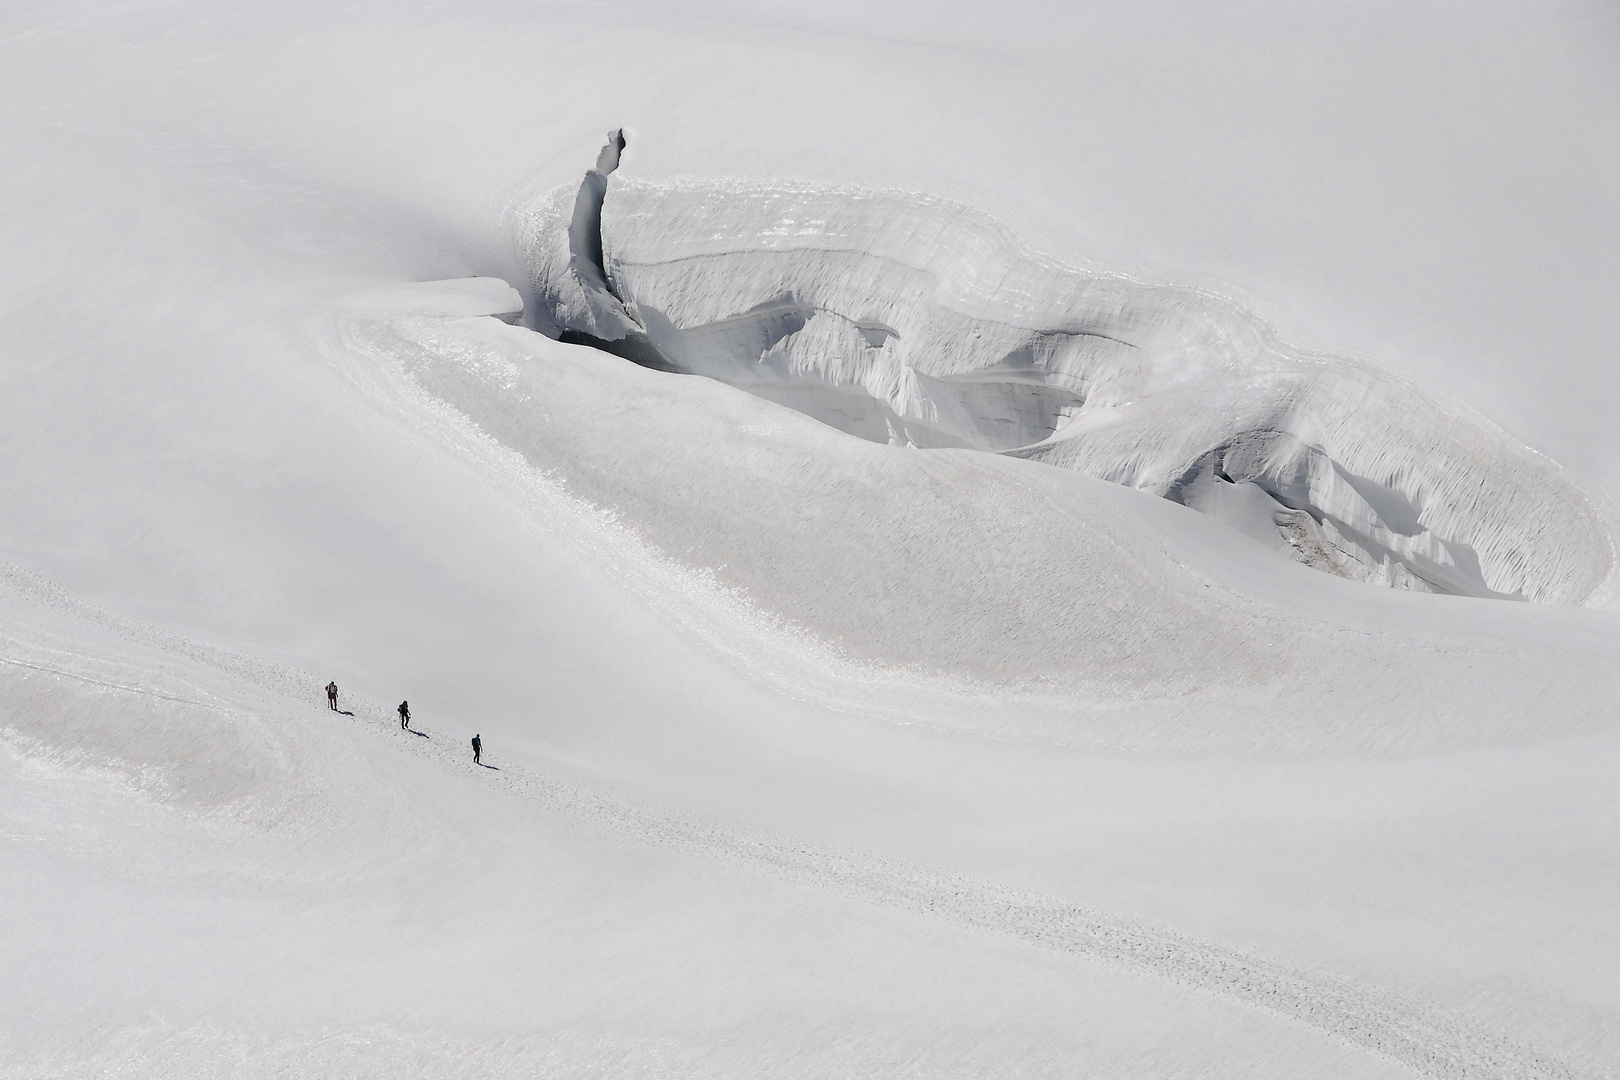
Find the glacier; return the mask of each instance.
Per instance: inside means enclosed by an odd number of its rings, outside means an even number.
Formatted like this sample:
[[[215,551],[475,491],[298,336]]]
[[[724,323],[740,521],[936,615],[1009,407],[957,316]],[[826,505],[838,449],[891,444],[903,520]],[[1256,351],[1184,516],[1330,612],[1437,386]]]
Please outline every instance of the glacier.
[[[1331,1080],[1605,1080],[1619,1065],[1620,617],[1602,565],[1620,474],[1608,300],[1620,287],[1620,67],[1597,0],[1532,12],[1520,5],[1194,5],[1175,0],[906,5],[719,0],[228,5],[215,0],[32,0],[0,6],[0,1031],[0,1080],[485,1078]]]

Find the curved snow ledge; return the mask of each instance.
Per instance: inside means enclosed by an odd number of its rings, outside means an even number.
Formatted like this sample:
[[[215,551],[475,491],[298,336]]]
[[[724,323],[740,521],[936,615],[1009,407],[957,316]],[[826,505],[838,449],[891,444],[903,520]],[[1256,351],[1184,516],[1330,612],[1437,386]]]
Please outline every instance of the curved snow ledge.
[[[538,330],[595,345],[650,366],[713,377],[878,443],[1006,452],[1144,490],[1196,508],[1313,567],[1396,588],[1579,605],[1606,589],[1617,564],[1609,524],[1557,467],[1458,404],[1438,401],[1409,382],[1366,364],[1286,346],[1263,319],[1221,295],[1075,267],[1032,252],[996,220],[962,205],[915,193],[727,179],[654,183],[612,175],[624,142],[616,137],[578,191],[558,190],[519,211],[520,236],[537,296]]]

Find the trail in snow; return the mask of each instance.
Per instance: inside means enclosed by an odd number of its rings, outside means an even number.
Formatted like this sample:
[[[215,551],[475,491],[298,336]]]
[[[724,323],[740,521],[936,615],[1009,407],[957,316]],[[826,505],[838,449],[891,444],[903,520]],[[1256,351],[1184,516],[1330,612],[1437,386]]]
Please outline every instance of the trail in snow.
[[[1496,1033],[1459,1014],[1331,975],[1301,970],[1270,959],[1067,902],[895,859],[810,845],[787,836],[691,817],[670,809],[636,803],[508,761],[489,768],[474,766],[466,740],[429,727],[410,733],[399,730],[391,707],[350,694],[351,714],[336,714],[446,768],[470,771],[536,809],[621,837],[845,897],[999,935],[1039,947],[1126,967],[1282,1015],[1367,1052],[1395,1061],[1421,1076],[1457,1080],[1477,1078],[1576,1078],[1596,1074]],[[19,568],[0,562],[0,585],[50,610],[237,678],[293,707],[317,708],[320,679],[291,667],[110,614]],[[7,656],[5,662],[117,690],[233,712],[240,710]],[[106,659],[81,653],[75,658],[92,671]]]
[[[203,702],[164,693],[150,689],[106,681],[45,665],[33,663],[9,657],[0,656],[1,663],[59,676],[88,684],[163,700],[244,715],[251,715],[241,710],[233,709],[213,703]]]

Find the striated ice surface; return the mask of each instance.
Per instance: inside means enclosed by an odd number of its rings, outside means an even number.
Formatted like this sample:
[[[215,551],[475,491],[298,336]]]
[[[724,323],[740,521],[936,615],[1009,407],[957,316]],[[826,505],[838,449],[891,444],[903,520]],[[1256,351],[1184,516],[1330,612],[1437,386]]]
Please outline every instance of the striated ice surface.
[[[614,173],[623,143],[617,132],[578,191],[556,191],[519,212],[520,234],[536,290],[539,329],[661,368],[713,377],[872,441],[926,448],[961,447],[1033,459],[1160,495],[1204,512],[1309,565],[1358,580],[1404,589],[1579,604],[1606,590],[1615,572],[1614,544],[1605,518],[1557,467],[1468,410],[1365,362],[1303,350],[1280,341],[1269,323],[1230,299],[1207,291],[1082,268],[1036,253],[993,218],[963,205],[916,193],[803,183],[724,179],[654,183]]]

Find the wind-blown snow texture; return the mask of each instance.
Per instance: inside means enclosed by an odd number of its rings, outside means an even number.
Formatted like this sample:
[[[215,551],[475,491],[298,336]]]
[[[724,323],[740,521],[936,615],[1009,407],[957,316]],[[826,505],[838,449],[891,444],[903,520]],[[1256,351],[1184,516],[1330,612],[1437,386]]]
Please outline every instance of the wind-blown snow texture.
[[[1220,295],[1071,266],[1032,251],[991,218],[948,201],[910,193],[784,182],[696,181],[653,183],[613,174],[624,141],[617,131],[571,203],[561,190],[519,213],[543,329],[596,342],[642,362],[718,378],[872,441],[924,447],[966,447],[1010,453],[1161,495],[1209,514],[1319,569],[1398,588],[1571,604],[1606,596],[1617,568],[1609,524],[1559,469],[1458,404],[1446,403],[1369,364],[1287,347],[1264,321]]]

